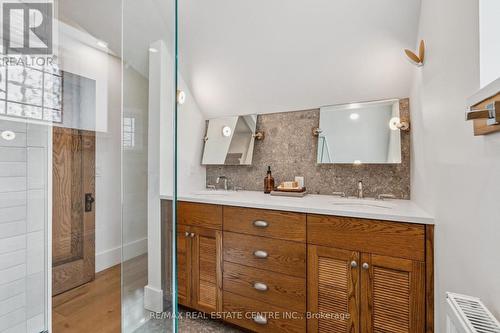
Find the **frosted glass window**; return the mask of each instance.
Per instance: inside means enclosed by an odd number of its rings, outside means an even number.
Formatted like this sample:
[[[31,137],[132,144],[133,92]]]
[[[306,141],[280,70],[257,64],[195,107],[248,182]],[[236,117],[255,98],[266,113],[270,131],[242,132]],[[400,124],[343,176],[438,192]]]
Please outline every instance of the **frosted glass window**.
[[[58,68],[47,68],[48,72],[42,70],[42,68],[33,68],[21,66],[0,67],[0,103],[4,106],[0,108],[0,112],[11,116],[29,118],[62,123],[62,78]]]
[[[500,18],[500,0],[480,0],[480,62],[481,88],[487,85],[500,77]]]
[[[43,116],[42,108],[40,107],[33,106],[29,105],[10,102],[8,102],[7,105],[7,115],[11,115],[12,116],[29,118],[42,120],[42,114]]]
[[[9,82],[8,87],[8,96],[7,100],[10,101],[21,103],[29,104],[38,106],[42,106],[42,90],[40,89],[29,88],[28,86],[24,86],[16,84]]]

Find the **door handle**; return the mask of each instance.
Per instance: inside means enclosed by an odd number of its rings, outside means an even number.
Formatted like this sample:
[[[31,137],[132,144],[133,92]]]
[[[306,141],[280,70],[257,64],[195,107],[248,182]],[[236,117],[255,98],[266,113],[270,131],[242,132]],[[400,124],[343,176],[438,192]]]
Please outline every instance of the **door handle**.
[[[86,193],[85,196],[85,212],[91,212],[93,207],[93,203],[95,202],[95,198],[94,198],[92,193]]]

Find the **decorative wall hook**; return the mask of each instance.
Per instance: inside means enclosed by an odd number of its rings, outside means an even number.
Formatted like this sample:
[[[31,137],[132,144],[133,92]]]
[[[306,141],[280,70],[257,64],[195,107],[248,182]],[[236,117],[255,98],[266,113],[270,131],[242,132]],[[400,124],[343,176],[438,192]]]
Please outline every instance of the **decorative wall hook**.
[[[425,46],[424,40],[420,41],[419,49],[419,53],[418,57],[413,51],[406,49],[404,50],[408,58],[419,67],[423,66],[425,59]]]

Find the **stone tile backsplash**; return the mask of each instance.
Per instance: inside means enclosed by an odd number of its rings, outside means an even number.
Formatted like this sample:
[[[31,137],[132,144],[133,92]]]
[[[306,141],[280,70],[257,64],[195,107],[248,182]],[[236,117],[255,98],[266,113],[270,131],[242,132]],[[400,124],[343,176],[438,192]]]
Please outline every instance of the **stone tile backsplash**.
[[[295,176],[304,176],[307,189],[309,193],[320,194],[330,194],[337,191],[341,191],[353,197],[357,192],[357,181],[362,180],[364,184],[364,194],[368,197],[375,197],[382,193],[386,194],[390,193],[401,199],[410,199],[410,132],[402,132],[402,163],[397,165],[381,164],[347,165],[343,164],[331,165],[320,165],[316,163],[317,145],[317,138],[312,133],[313,128],[319,127],[319,109],[312,110],[259,115],[257,122],[257,130],[265,131],[265,140],[255,142],[253,162],[251,166],[207,166],[207,184],[214,184],[217,177],[221,175],[227,176],[231,183],[242,187],[246,190],[263,191],[263,180],[266,174],[267,165],[271,166],[275,180],[277,184],[286,180],[293,180]],[[401,119],[409,119],[409,99],[402,99],[400,103]]]

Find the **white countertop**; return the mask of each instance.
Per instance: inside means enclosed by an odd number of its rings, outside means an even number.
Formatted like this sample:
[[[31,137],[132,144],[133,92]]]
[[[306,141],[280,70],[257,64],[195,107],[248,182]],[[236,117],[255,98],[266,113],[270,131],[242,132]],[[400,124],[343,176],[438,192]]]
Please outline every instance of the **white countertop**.
[[[385,200],[346,198],[342,198],[326,195],[307,195],[302,198],[298,198],[274,196],[255,191],[201,191],[188,194],[180,194],[177,201],[183,201],[253,208],[267,209],[307,213],[340,216],[383,220],[424,224],[434,224],[434,219],[413,202],[408,200]],[[172,196],[160,196],[161,199],[171,200]]]

